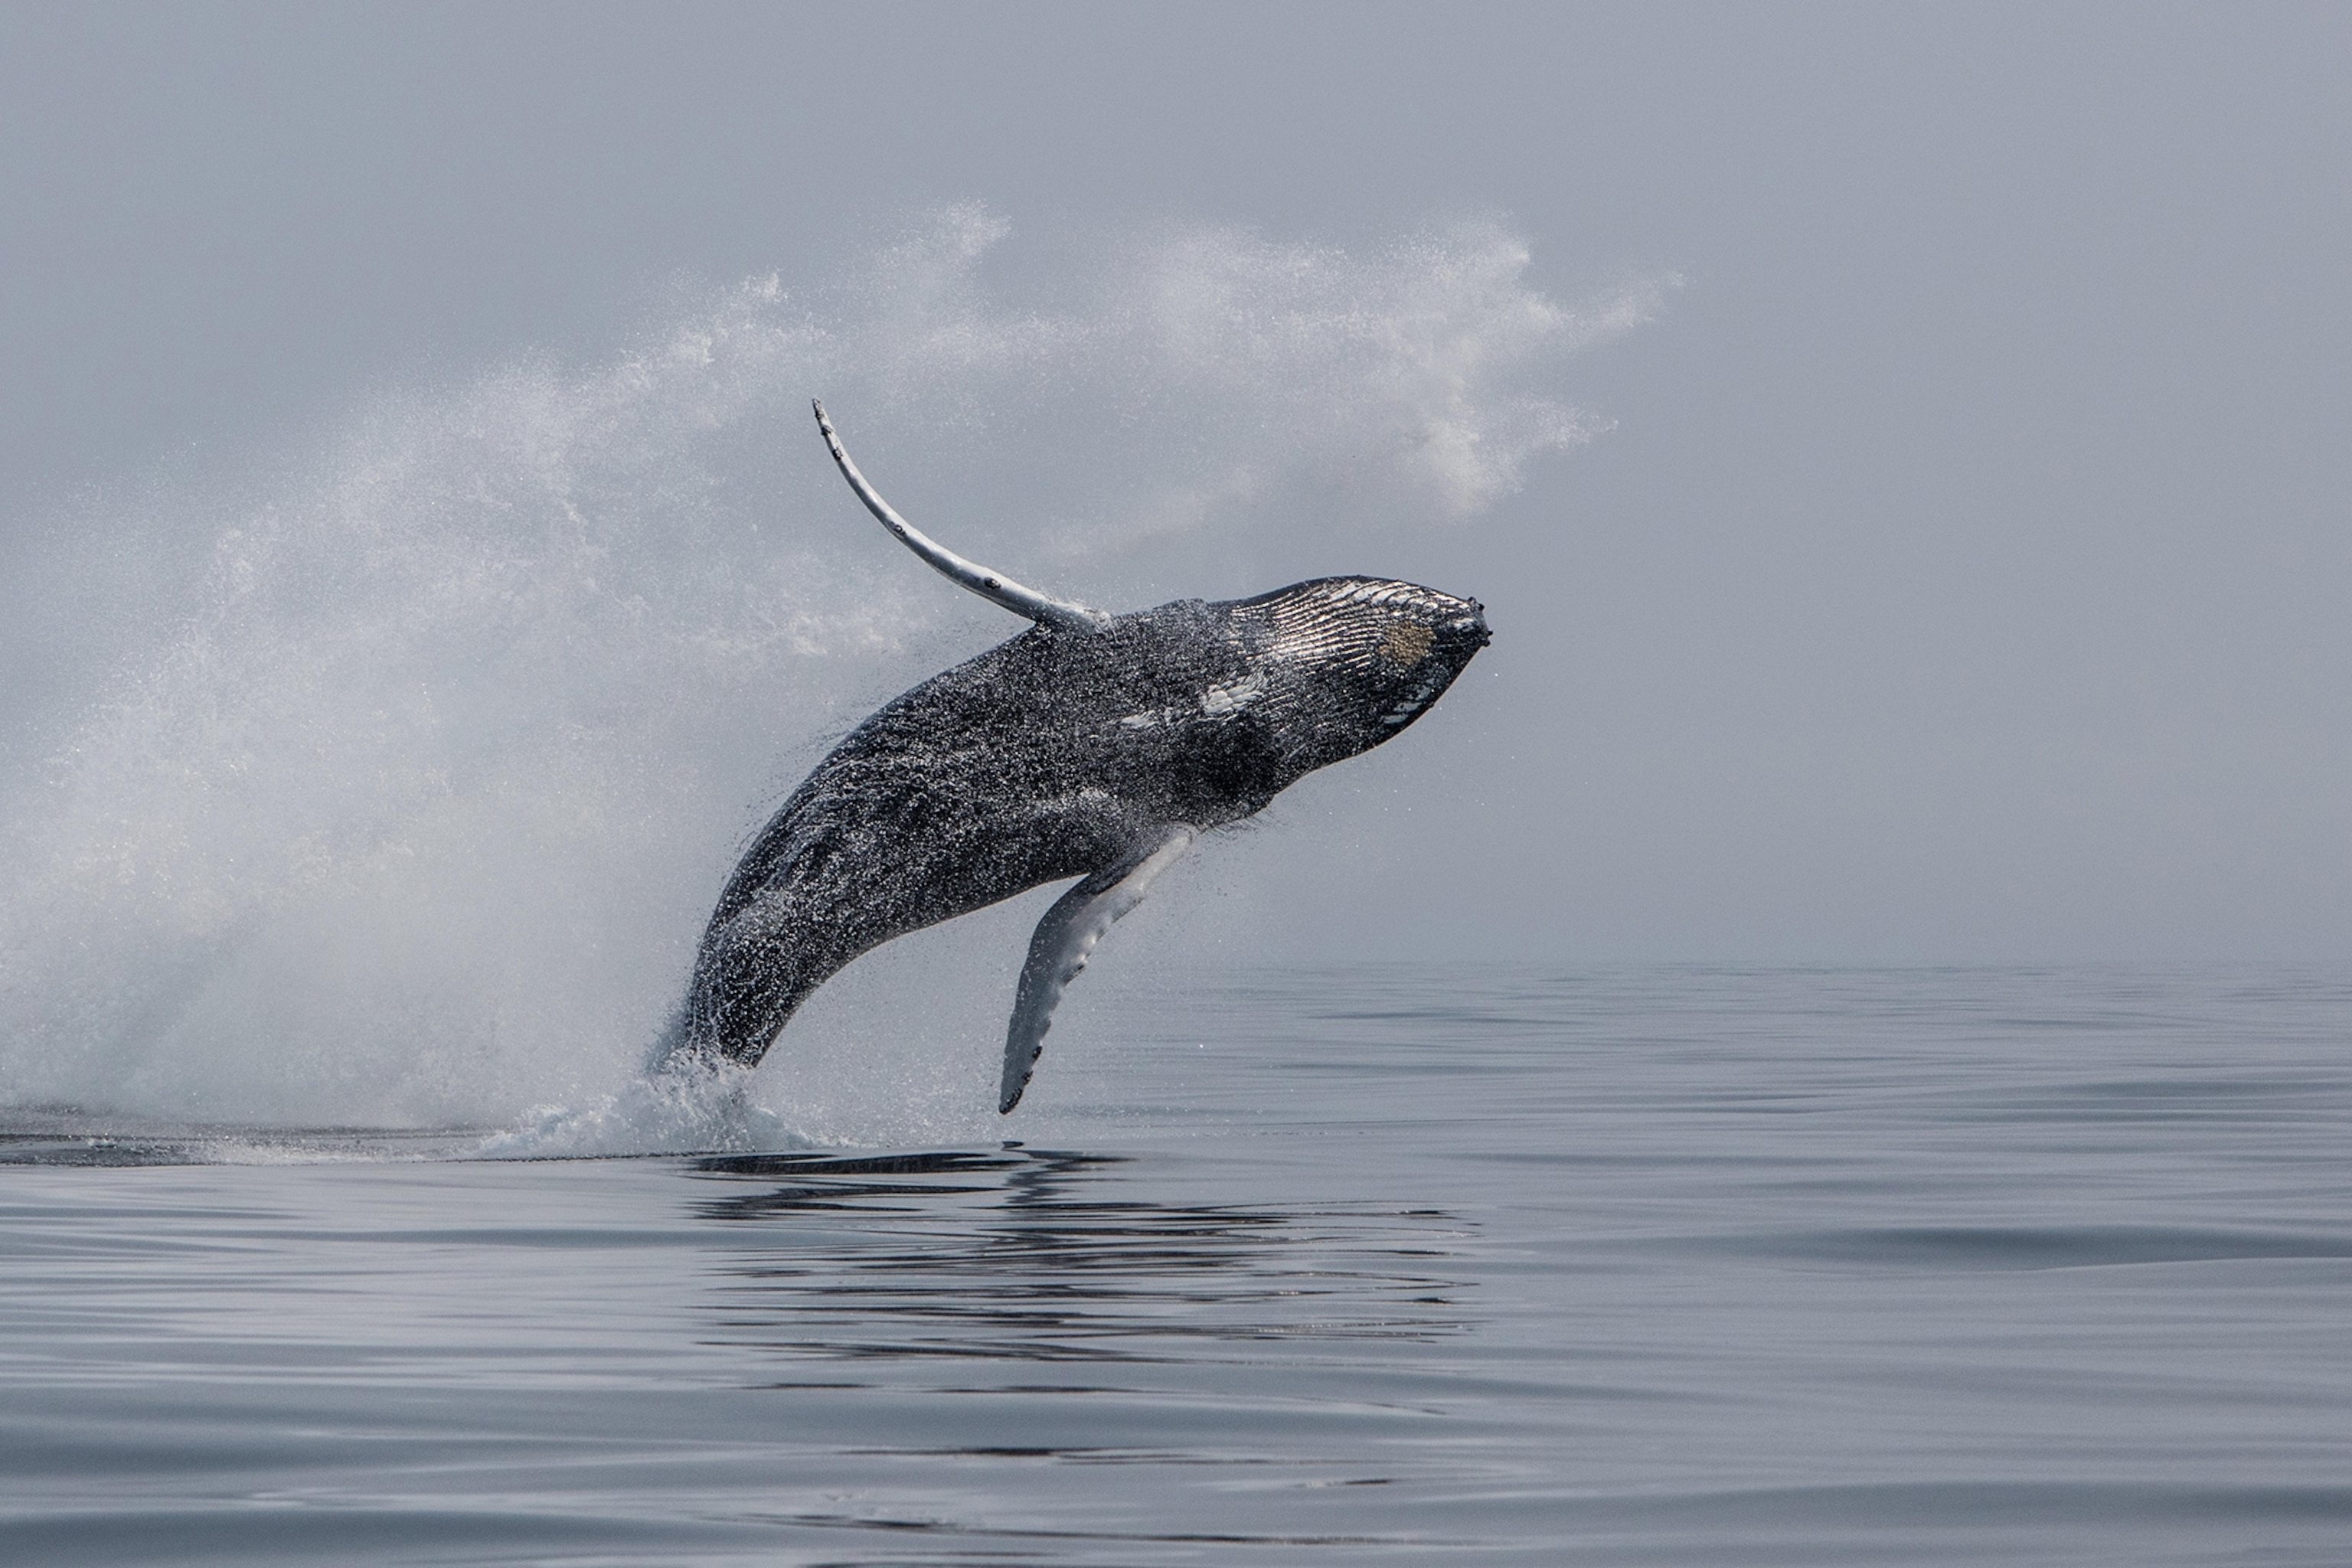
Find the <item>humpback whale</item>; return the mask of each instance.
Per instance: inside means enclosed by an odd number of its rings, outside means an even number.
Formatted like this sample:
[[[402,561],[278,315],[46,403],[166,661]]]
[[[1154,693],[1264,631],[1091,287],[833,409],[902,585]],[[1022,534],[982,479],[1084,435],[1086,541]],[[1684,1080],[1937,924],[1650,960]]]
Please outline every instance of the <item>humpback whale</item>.
[[[687,996],[662,1047],[661,1067],[757,1065],[797,1007],[827,978],[878,944],[1055,881],[1079,879],[1044,915],[1029,945],[1006,1037],[998,1110],[1013,1110],[1031,1078],[1056,1004],[1104,934],[1203,833],[1248,818],[1305,774],[1390,741],[1428,710],[1490,637],[1481,604],[1403,582],[1357,576],[1319,578],[1234,602],[1185,600],[1118,616],[1047,595],[953,553],[906,522],[865,479],[818,402],[814,415],[835,463],[866,508],[903,544],[953,582],[1034,622],[1027,631],[907,691],[860,723],[810,774],[757,836],[725,885],[700,943]]]

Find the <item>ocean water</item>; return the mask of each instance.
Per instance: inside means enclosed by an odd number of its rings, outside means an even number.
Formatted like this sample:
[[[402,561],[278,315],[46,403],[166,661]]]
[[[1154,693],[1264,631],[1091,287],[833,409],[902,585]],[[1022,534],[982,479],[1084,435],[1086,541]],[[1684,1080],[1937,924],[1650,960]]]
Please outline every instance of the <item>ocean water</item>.
[[[9,1110],[0,1179],[0,1558],[15,1565],[223,1563],[941,1564],[1450,1563],[2343,1563],[2352,1544],[2352,973],[2271,969],[1369,966],[1166,975],[1058,1029],[1027,1105],[990,1137],[918,1146],[830,1142],[622,1158],[510,1158],[512,1129],[194,1126],[61,1106]],[[789,1113],[795,1069],[782,1047],[761,1092]]]

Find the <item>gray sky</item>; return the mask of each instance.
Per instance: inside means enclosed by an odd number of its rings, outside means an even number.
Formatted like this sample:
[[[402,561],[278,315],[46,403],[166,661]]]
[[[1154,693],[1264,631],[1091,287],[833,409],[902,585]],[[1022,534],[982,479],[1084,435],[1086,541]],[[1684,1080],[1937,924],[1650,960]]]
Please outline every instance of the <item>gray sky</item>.
[[[1499,640],[1437,714],[1394,747],[1315,784],[1181,899],[1234,899],[1292,952],[1486,951],[1581,958],[2342,957],[2352,921],[2352,12],[2339,6],[683,6],[61,7],[0,6],[0,523],[9,549],[183,473],[250,470],[388,389],[452,384],[524,356],[602,363],[688,279],[827,276],[872,250],[911,214],[977,200],[1029,237],[1236,224],[1274,240],[1372,246],[1419,225],[1490,216],[1533,247],[1528,283],[1565,302],[1635,279],[1679,276],[1657,320],[1572,360],[1557,384],[1612,428],[1579,450],[1532,459],[1524,489],[1456,528],[1381,532],[1301,569],[1396,571],[1488,602]],[[45,668],[22,627],[1,644],[26,672]],[[1170,581],[1159,598],[1244,585]]]

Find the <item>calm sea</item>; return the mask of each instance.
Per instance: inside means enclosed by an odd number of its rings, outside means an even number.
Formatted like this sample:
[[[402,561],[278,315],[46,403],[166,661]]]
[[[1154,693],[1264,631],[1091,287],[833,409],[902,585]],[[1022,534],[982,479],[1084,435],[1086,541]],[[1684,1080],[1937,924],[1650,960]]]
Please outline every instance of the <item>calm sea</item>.
[[[2352,1561],[2352,975],[2301,970],[1551,968],[1335,968],[1162,988],[1108,1037],[1060,1034],[1007,1143],[592,1160],[479,1159],[486,1129],[401,1132],[131,1126],[61,1107],[5,1112],[0,1200],[0,1558],[12,1565],[228,1563],[938,1564],[1470,1563],[2342,1563]]]

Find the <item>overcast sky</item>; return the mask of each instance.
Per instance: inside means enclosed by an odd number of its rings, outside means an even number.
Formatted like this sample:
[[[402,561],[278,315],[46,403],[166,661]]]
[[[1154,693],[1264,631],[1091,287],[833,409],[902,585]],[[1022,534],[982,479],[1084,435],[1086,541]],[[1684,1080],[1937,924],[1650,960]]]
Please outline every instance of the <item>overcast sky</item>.
[[[918,215],[973,202],[1010,221],[1013,270],[1031,237],[1234,228],[1276,243],[1375,249],[1416,228],[1481,219],[1529,247],[1525,286],[1567,305],[1654,285],[1653,320],[1569,359],[1548,384],[1605,431],[1525,464],[1524,486],[1457,524],[1300,548],[1298,569],[1393,571],[1486,600],[1498,640],[1437,713],[1393,746],[1314,784],[1184,897],[1234,899],[1285,952],[1492,951],[1556,958],[2343,957],[2352,912],[2352,8],[2333,6],[698,5],[68,6],[0,5],[0,542],[22,560],[29,540],[173,473],[262,468],[388,392],[449,385],[521,361],[604,364],[682,287],[837,276]],[[1240,587],[1180,553],[1165,558],[1162,598]],[[0,641],[32,686],[42,657],[21,631]]]

